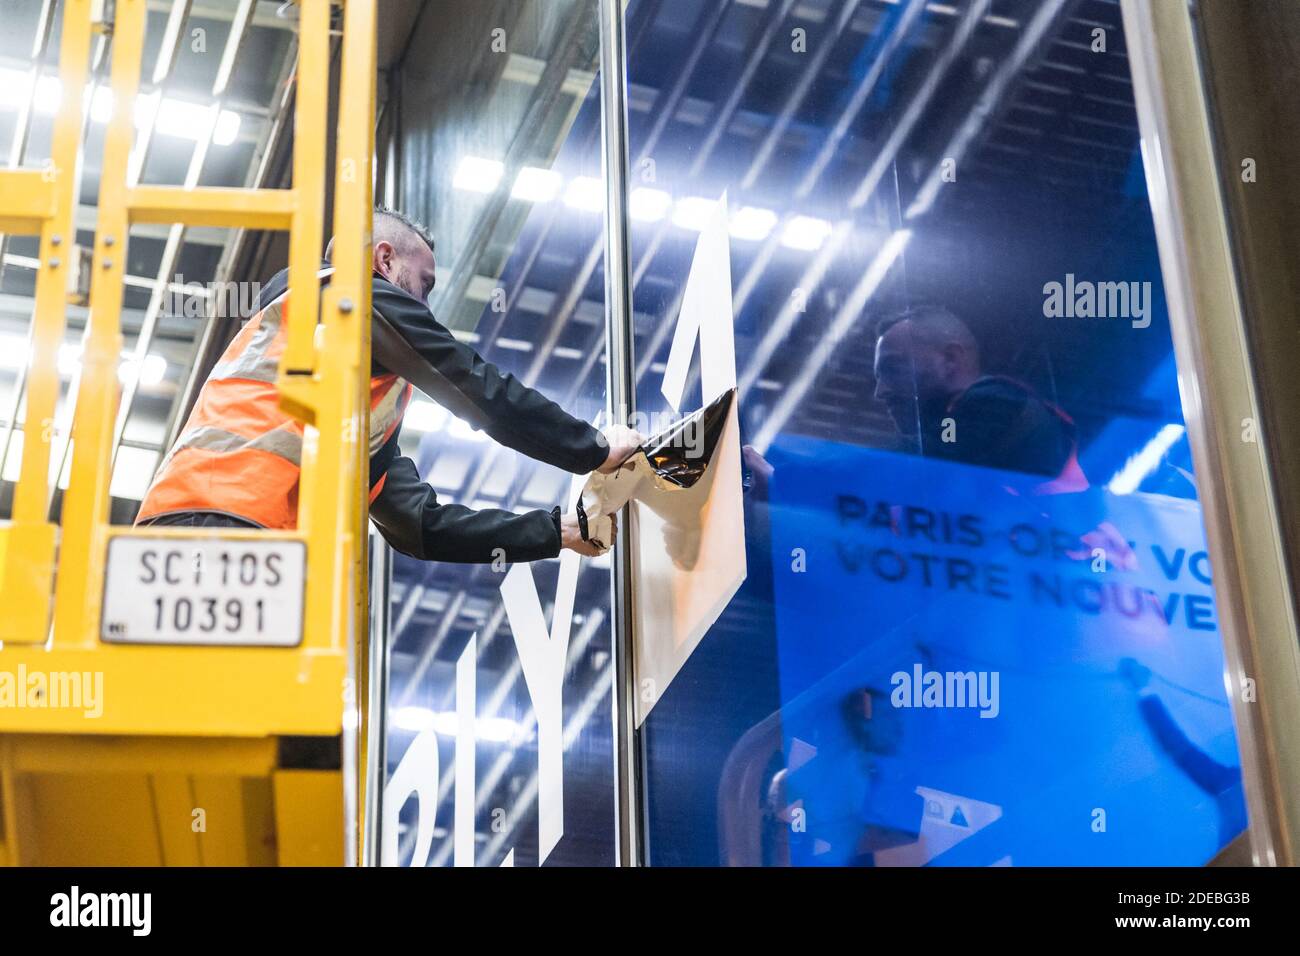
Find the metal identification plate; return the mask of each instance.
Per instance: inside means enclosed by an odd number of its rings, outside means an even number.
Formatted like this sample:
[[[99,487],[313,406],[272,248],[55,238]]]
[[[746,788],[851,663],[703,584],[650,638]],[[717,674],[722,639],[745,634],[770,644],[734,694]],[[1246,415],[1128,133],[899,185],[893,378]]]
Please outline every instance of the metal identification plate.
[[[305,585],[305,545],[303,541],[119,536],[109,540],[100,638],[105,642],[184,645],[297,646],[302,641]]]

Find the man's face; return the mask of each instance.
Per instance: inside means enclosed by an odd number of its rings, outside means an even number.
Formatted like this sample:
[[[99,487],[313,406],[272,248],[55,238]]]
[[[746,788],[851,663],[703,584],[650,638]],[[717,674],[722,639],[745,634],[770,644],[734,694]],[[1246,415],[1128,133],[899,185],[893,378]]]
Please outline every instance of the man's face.
[[[918,418],[928,417],[940,411],[949,398],[948,373],[942,349],[914,334],[911,322],[905,320],[889,328],[877,341],[874,366],[876,382],[875,397],[886,405],[899,431],[906,435],[915,435],[918,430]]]
[[[377,243],[375,247],[376,269],[390,282],[422,301],[427,301],[435,286],[435,258],[432,251],[424,242],[417,239],[406,244],[407,248],[398,248],[387,242]]]

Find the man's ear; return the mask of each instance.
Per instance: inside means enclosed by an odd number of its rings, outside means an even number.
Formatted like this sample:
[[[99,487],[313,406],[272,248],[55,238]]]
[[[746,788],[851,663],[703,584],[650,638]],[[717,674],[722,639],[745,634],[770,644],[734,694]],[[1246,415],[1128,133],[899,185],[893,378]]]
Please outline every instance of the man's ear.
[[[396,255],[396,251],[393,245],[386,241],[382,240],[373,244],[373,268],[386,278],[390,278]]]

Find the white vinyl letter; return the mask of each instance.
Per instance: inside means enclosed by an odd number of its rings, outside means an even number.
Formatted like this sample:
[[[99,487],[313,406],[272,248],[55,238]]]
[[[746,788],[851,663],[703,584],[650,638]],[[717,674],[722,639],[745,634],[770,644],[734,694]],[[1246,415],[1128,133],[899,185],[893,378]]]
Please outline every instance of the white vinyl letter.
[[[456,665],[456,708],[457,712],[455,758],[454,867],[473,867],[475,863],[476,706],[476,635],[470,638]]]
[[[399,866],[398,832],[400,811],[411,795],[415,794],[418,800],[417,833],[411,866],[421,868],[427,865],[434,833],[438,800],[439,778],[438,740],[435,731],[423,730],[411,744],[383,790],[381,866]]]
[[[579,554],[565,550],[561,555],[552,625],[548,636],[545,617],[529,564],[514,564],[502,583],[501,594],[538,724],[538,765],[539,865],[543,863],[564,833],[563,791],[563,685],[576,589]]]

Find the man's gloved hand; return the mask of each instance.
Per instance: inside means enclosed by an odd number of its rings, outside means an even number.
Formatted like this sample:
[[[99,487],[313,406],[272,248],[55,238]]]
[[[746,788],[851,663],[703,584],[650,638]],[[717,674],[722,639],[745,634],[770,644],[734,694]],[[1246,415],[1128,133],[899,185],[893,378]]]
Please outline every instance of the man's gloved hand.
[[[579,519],[576,514],[571,512],[561,516],[560,522],[561,530],[561,547],[589,557],[595,557],[603,554],[613,546],[617,536],[617,514],[610,515],[611,528],[608,541],[583,540]]]
[[[615,472],[646,440],[637,430],[621,425],[612,425],[603,429],[602,433],[609,448],[605,463],[596,470],[606,475]]]

